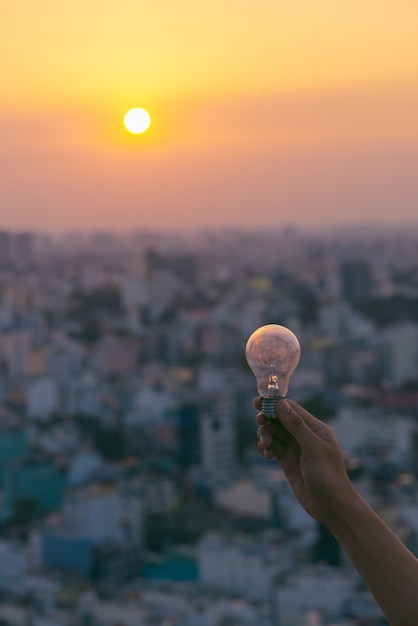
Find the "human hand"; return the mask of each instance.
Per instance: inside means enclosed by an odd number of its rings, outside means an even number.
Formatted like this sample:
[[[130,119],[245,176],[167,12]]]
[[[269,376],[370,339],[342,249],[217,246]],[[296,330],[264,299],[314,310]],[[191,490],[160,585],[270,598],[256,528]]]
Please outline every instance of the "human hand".
[[[342,490],[353,489],[346,471],[344,455],[330,427],[315,417],[294,401],[281,399],[276,406],[277,420],[270,421],[260,412],[255,421],[260,425],[257,432],[259,452],[267,459],[277,458],[297,498],[306,511],[317,521],[326,525],[327,516],[332,514],[333,506],[336,506],[336,496],[340,495]],[[257,398],[254,402],[255,409],[261,410],[261,399]]]

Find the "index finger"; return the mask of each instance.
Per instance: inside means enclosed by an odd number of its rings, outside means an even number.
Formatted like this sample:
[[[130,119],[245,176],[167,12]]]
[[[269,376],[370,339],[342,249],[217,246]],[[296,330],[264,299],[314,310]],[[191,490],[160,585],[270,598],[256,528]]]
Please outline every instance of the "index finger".
[[[292,407],[295,412],[299,414],[307,425],[315,432],[319,425],[323,426],[323,422],[317,418],[299,404],[292,400],[286,399],[286,402]],[[278,408],[280,412],[280,407],[278,407]]]
[[[262,406],[262,402],[261,397],[257,397],[253,402],[253,406],[258,410],[260,411]]]

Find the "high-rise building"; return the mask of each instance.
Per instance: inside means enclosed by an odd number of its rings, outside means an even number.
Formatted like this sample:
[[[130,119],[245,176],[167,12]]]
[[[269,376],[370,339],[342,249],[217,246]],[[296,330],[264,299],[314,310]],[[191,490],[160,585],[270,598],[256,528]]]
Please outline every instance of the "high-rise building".
[[[386,329],[382,335],[382,346],[381,357],[382,378],[388,381],[395,387],[399,387],[408,382],[416,382],[418,379],[418,325],[405,322]]]
[[[149,249],[145,255],[146,270],[148,274],[164,271],[175,275],[182,280],[188,282],[193,283],[196,278],[196,260],[193,254],[163,254],[152,249]]]
[[[13,259],[14,263],[25,266],[29,264],[33,258],[35,238],[33,233],[27,232],[20,232],[13,235],[12,241],[12,245]]]
[[[213,535],[206,535],[199,542],[197,546],[197,555],[199,567],[199,576],[201,584],[205,587],[221,589],[228,593],[244,596],[252,595],[266,601],[270,599],[274,574],[277,570],[277,566],[269,558],[267,547],[258,545],[247,539],[235,539],[229,542],[224,538]]]
[[[0,231],[0,267],[6,265],[10,262],[11,258],[11,240],[12,236],[10,232],[4,231]]]
[[[62,513],[65,531],[75,536],[88,539],[98,543],[105,541],[125,542],[137,545],[141,544],[143,535],[142,524],[142,502],[140,496],[132,492],[127,493],[121,491],[118,484],[106,482],[102,484],[98,483],[92,483],[73,488],[67,491]]]
[[[237,463],[236,430],[236,413],[233,398],[223,395],[207,405],[212,407],[202,415],[201,422],[201,448],[202,452],[201,465],[206,475],[215,480],[222,481],[229,479],[232,475]]]
[[[0,231],[0,267],[11,263],[21,265],[27,265],[32,260],[35,250],[35,234],[28,232],[22,232],[14,233],[7,231]]]
[[[4,427],[0,429],[0,478],[3,474],[3,470],[7,463],[13,460],[25,457],[29,452],[29,447],[26,432],[20,428],[10,428]]]
[[[25,457],[24,459],[11,460],[4,468],[3,478],[4,498],[5,515],[34,514],[60,509],[62,505],[65,480],[64,474],[52,460]]]
[[[60,404],[59,389],[55,380],[51,377],[39,377],[32,380],[27,384],[26,393],[26,413],[29,418],[39,420],[48,420],[58,409]]]
[[[31,333],[25,329],[16,329],[6,334],[6,357],[8,373],[10,377],[26,376],[27,370],[28,359],[31,341]]]
[[[178,408],[178,412],[179,460],[182,467],[187,468],[199,465],[200,461],[200,433],[199,406],[197,401],[186,401]]]
[[[344,298],[350,302],[354,302],[366,299],[371,296],[372,284],[372,280],[370,264],[367,260],[359,259],[354,259],[343,262],[340,269],[342,288],[342,293]]]

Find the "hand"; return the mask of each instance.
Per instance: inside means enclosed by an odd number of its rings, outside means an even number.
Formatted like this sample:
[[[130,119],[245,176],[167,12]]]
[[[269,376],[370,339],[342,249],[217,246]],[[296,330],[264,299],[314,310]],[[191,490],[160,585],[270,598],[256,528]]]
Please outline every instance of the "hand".
[[[352,489],[346,470],[344,455],[330,427],[313,416],[294,401],[281,399],[276,406],[277,420],[270,421],[261,413],[257,414],[256,421],[259,425],[257,433],[259,450],[266,459],[276,458],[300,503],[309,514],[320,523],[324,523],[336,504],[335,499],[345,489]],[[254,402],[255,409],[261,410],[261,399],[257,398]]]

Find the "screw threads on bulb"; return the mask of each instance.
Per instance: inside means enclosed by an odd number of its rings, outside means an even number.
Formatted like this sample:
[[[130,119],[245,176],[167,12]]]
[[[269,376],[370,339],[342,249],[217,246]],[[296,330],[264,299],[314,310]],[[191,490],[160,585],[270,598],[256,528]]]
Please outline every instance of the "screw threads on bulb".
[[[275,407],[278,401],[282,396],[276,396],[272,397],[261,397],[261,412],[269,419],[276,419]]]

